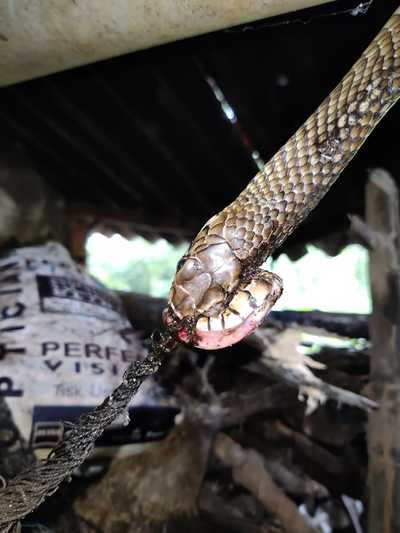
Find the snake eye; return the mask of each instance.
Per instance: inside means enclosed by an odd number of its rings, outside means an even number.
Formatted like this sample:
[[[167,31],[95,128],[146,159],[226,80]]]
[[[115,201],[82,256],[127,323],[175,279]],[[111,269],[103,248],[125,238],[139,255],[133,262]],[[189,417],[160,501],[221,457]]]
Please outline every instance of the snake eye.
[[[177,264],[176,272],[179,272],[183,266],[186,260],[184,257],[180,259]]]

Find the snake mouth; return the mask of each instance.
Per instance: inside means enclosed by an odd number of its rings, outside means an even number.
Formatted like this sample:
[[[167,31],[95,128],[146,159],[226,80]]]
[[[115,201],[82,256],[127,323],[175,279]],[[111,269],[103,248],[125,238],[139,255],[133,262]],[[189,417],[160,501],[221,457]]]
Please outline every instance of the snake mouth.
[[[282,284],[277,276],[268,282],[264,280],[253,280],[243,289],[239,289],[228,307],[220,315],[213,317],[200,316],[196,319],[179,318],[171,307],[165,309],[163,315],[164,322],[178,341],[201,349],[216,350],[231,346],[244,338],[257,328],[263,321],[275,303],[282,293]]]

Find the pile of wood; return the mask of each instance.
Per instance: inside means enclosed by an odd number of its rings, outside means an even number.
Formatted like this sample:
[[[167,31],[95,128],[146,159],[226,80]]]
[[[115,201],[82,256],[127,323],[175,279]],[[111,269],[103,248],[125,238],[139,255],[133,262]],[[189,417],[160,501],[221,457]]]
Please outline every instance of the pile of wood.
[[[204,531],[227,532],[360,532],[365,519],[367,460],[366,429],[366,411],[375,407],[374,401],[368,400],[369,342],[358,337],[361,328],[368,333],[367,318],[363,316],[276,312],[265,327],[241,344],[218,353],[208,353],[179,348],[171,357],[157,379],[167,392],[170,404],[180,406],[175,428],[164,441],[152,444],[140,454],[124,458],[114,458],[100,476],[84,480],[78,477],[53,499],[40,508],[30,523],[45,524],[60,533],[65,531],[114,533]],[[157,325],[164,301],[125,294],[124,301],[131,317],[144,336]]]

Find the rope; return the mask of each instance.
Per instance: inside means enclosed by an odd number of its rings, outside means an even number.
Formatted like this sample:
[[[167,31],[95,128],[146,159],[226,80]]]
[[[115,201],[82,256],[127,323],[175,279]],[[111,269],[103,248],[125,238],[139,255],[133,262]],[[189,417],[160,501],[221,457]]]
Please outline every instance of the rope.
[[[20,520],[34,510],[48,497],[55,493],[63,481],[70,480],[73,471],[83,463],[94,447],[95,442],[109,424],[125,413],[130,402],[145,379],[159,371],[164,355],[174,348],[175,343],[167,335],[160,335],[157,341],[154,337],[151,352],[144,360],[130,364],[124,374],[122,382],[103,402],[92,411],[81,416],[76,424],[69,424],[63,440],[50,453],[47,459],[34,463],[6,482],[0,490],[0,533],[12,533],[20,531]]]

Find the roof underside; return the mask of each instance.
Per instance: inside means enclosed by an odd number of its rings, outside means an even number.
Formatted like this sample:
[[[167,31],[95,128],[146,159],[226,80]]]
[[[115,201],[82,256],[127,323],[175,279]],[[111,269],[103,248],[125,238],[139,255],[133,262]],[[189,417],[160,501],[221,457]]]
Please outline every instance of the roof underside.
[[[52,186],[63,194],[72,209],[81,209],[102,217],[126,219],[139,229],[149,226],[159,235],[191,237],[209,217],[225,206],[238,194],[257,171],[257,161],[267,161],[328,94],[360,54],[398,5],[398,0],[374,1],[366,14],[355,16],[343,9],[360,3],[344,0],[327,6],[179,42],[1,89],[0,111],[1,129],[3,137],[21,142],[27,149],[39,171]],[[347,213],[362,213],[365,178],[370,167],[383,166],[399,178],[400,105],[385,119],[329,194],[291,239],[299,243],[316,239],[348,226]]]

